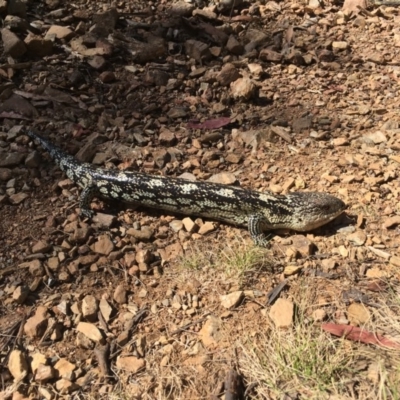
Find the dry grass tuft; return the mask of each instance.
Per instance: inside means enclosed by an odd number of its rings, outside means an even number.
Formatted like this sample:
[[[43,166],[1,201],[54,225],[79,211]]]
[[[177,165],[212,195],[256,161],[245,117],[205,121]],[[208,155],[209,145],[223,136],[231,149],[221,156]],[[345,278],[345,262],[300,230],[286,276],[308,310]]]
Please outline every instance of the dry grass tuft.
[[[241,371],[249,384],[255,386],[253,399],[278,399],[287,395],[291,398],[308,399],[370,399],[391,400],[400,399],[400,352],[352,342],[342,338],[333,338],[321,330],[320,323],[315,323],[308,317],[310,309],[314,307],[314,293],[309,289],[304,279],[293,292],[297,311],[293,328],[285,331],[275,329],[272,323],[268,332],[260,332],[239,342]],[[364,328],[373,332],[378,332],[400,339],[400,319],[398,294],[393,292],[385,295],[373,314],[370,323]]]

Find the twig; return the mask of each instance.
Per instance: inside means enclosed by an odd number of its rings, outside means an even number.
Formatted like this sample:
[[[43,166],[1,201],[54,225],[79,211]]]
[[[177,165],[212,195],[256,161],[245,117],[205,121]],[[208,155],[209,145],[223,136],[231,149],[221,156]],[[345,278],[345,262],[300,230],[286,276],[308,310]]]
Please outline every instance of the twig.
[[[108,343],[104,345],[99,345],[95,347],[94,354],[97,359],[100,370],[100,376],[106,378],[111,376],[110,371],[108,360],[109,360],[109,345]]]

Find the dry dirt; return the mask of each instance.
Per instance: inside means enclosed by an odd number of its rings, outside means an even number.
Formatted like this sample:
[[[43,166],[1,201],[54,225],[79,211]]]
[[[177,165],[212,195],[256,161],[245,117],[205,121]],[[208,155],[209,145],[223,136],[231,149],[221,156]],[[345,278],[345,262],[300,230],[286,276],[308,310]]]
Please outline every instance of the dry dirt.
[[[400,57],[400,7],[365,5],[352,14],[341,2],[252,1],[190,2],[153,1],[91,2],[78,0],[67,5],[57,0],[18,2],[0,8],[4,21],[0,77],[0,116],[3,122],[0,144],[0,346],[1,397],[17,399],[98,398],[129,399],[400,399],[400,364],[399,269]],[[98,201],[91,205],[98,213],[92,221],[79,218],[78,201],[80,190],[64,177],[45,152],[23,133],[32,127],[81,160],[102,166],[227,183],[283,194],[293,190],[325,191],[347,202],[347,212],[328,225],[308,234],[278,233],[266,249],[254,248],[246,230],[209,221]],[[361,333],[334,340],[333,332],[341,336],[345,326],[359,327]],[[230,385],[241,381],[242,389],[230,390]]]

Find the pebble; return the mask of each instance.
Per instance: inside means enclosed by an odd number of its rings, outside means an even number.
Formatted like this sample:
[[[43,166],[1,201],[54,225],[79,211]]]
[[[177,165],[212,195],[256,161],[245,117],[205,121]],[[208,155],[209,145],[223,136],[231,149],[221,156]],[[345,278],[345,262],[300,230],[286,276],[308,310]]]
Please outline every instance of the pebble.
[[[114,245],[109,236],[104,234],[100,236],[95,244],[91,246],[92,251],[99,254],[105,255],[109,255],[114,249]]]
[[[76,328],[77,331],[82,333],[86,336],[91,340],[97,343],[101,342],[103,339],[102,335],[100,331],[94,324],[85,322],[79,322]]]
[[[272,320],[277,328],[287,328],[291,327],[293,323],[294,309],[294,304],[290,300],[286,299],[279,298],[272,306],[269,315]]]
[[[98,303],[97,299],[92,295],[88,295],[83,298],[82,303],[81,309],[82,311],[82,315],[89,321],[93,322],[97,321]]]
[[[99,306],[100,311],[103,317],[106,322],[110,322],[109,321],[113,312],[113,309],[109,303],[106,299],[102,298],[100,301]]]
[[[124,285],[121,284],[117,286],[114,292],[113,299],[119,304],[126,304],[127,302],[127,292]]]
[[[37,241],[32,247],[32,253],[46,253],[50,251],[52,249],[52,245],[48,243],[45,241]]]
[[[47,316],[48,312],[47,308],[43,306],[39,306],[36,311],[35,315],[27,320],[24,326],[24,331],[27,336],[31,338],[37,338],[41,337],[44,333],[47,327],[48,323],[48,318]]]
[[[21,380],[27,375],[28,371],[28,364],[27,359],[24,353],[20,350],[12,350],[9,356],[8,363],[8,368],[15,381],[19,381]]]
[[[251,79],[247,77],[243,77],[238,79],[230,84],[230,89],[232,96],[236,99],[249,100],[254,97],[255,97],[257,91],[257,87]]]
[[[237,178],[234,174],[227,172],[223,172],[214,175],[209,178],[208,181],[214,183],[229,185],[233,185],[237,183]]]
[[[50,366],[49,365],[39,364],[36,371],[35,376],[34,378],[36,382],[43,384],[54,378],[56,374],[55,373],[54,369]]]
[[[210,348],[216,347],[223,338],[222,327],[222,323],[220,319],[214,316],[209,316],[206,322],[202,328],[199,332],[199,337],[205,347]]]
[[[30,292],[29,287],[28,287],[24,285],[20,285],[14,290],[12,298],[19,304],[23,304],[25,301]]]
[[[30,196],[29,195],[25,193],[21,192],[18,193],[10,195],[9,200],[11,204],[16,205],[20,204],[26,199]]]
[[[347,238],[349,241],[353,243],[357,246],[361,246],[366,242],[367,238],[366,234],[362,231],[357,231],[353,233],[348,235]]]
[[[228,309],[236,307],[239,304],[243,297],[243,291],[236,291],[225,295],[221,295],[220,298],[221,304],[224,308]]]
[[[174,220],[169,223],[170,228],[175,232],[178,232],[183,229],[183,222],[180,220]]]
[[[199,229],[199,227],[190,217],[186,217],[182,219],[182,223],[186,230],[186,231],[190,233],[195,232]]]
[[[395,227],[400,224],[400,216],[398,215],[385,219],[383,224],[384,228],[389,229]]]
[[[201,235],[205,235],[215,230],[215,225],[213,222],[207,221],[209,222],[205,222],[199,229],[198,233]]]
[[[371,318],[369,310],[367,309],[365,305],[358,303],[353,303],[348,307],[347,312],[348,318],[351,324],[357,326],[363,325],[363,324],[367,323],[370,319]]]
[[[303,235],[296,235],[292,236],[292,247],[294,247],[303,257],[307,257],[313,254],[315,247],[314,243],[309,240],[308,238]]]
[[[387,273],[376,267],[374,267],[367,270],[365,275],[369,278],[383,278],[387,276]]]
[[[30,356],[30,364],[32,372],[35,373],[37,369],[40,364],[45,365],[47,364],[47,359],[44,354],[37,352]]]
[[[146,361],[144,359],[140,359],[136,357],[132,356],[122,357],[122,356],[117,359],[116,364],[116,368],[124,370],[130,372],[130,373],[135,374],[144,369],[146,365]]]
[[[339,137],[332,140],[332,143],[334,147],[344,146],[349,145],[349,143],[348,139],[343,137]]]

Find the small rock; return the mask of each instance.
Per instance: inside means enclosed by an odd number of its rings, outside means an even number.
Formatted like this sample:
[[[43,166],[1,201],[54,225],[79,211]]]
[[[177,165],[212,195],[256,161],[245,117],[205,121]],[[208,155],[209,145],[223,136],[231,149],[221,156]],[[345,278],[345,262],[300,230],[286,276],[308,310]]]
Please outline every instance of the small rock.
[[[271,308],[269,315],[272,320],[277,328],[287,328],[292,326],[294,313],[294,304],[290,300],[286,299],[279,298],[273,305]]]
[[[9,200],[11,204],[16,205],[21,204],[25,199],[29,197],[29,195],[25,193],[20,192],[15,194],[14,194],[9,197]]]
[[[180,118],[184,118],[186,117],[188,113],[186,109],[181,107],[174,107],[169,110],[167,114],[169,118],[176,119]]]
[[[370,313],[368,309],[367,309],[365,305],[358,303],[352,303],[348,308],[347,312],[349,321],[354,325],[358,326],[367,323],[370,319]]]
[[[119,304],[126,304],[127,300],[127,292],[124,286],[124,285],[121,284],[116,287],[113,297],[115,301]]]
[[[397,267],[400,267],[400,257],[396,256],[391,256],[389,260],[390,264],[391,264]]]
[[[159,143],[165,146],[173,146],[176,144],[177,140],[175,133],[165,128],[160,132],[159,137]]]
[[[237,99],[249,100],[255,96],[257,92],[257,87],[250,78],[246,77],[243,77],[238,79],[230,84],[231,93],[234,98]]]
[[[202,328],[199,333],[199,337],[204,345],[204,346],[208,348],[212,347],[216,347],[223,338],[222,329],[222,324],[220,320],[214,316],[210,316]]]
[[[12,174],[11,169],[5,168],[0,168],[0,181],[9,181],[12,176]]]
[[[242,158],[242,156],[238,154],[234,153],[229,153],[225,158],[226,161],[232,164],[237,164],[241,162]]]
[[[335,41],[333,42],[332,43],[332,49],[335,50],[342,50],[347,49],[348,45],[348,43],[344,41]]]
[[[8,29],[1,29],[2,40],[3,44],[4,52],[14,58],[18,58],[25,54],[27,50],[25,43],[15,34]]]
[[[16,288],[13,293],[13,300],[14,300],[19,304],[23,304],[25,301],[30,291],[28,286],[22,285]]]
[[[129,372],[135,374],[144,369],[146,365],[146,361],[133,356],[129,356],[127,357],[120,357],[117,359],[116,366],[118,368]]]
[[[273,62],[280,63],[283,57],[282,54],[281,54],[270,49],[262,49],[259,54],[259,59],[263,61],[268,61]]]
[[[116,78],[115,74],[111,71],[103,71],[99,76],[100,81],[104,83],[108,83],[113,82],[117,79]]]
[[[79,244],[81,243],[85,243],[90,233],[90,228],[87,226],[82,226],[80,227],[75,229],[70,237],[70,242]],[[99,250],[102,251],[103,247],[100,245],[98,245]],[[96,248],[97,243],[93,244],[93,248]]]
[[[114,245],[109,236],[105,234],[100,236],[95,244],[91,246],[91,249],[96,253],[104,255],[109,255],[114,249]]]
[[[25,355],[22,351],[18,350],[12,350],[9,357],[8,364],[8,368],[15,381],[19,381],[23,379],[28,373],[28,363]]]
[[[209,233],[214,231],[215,230],[215,226],[213,222],[205,222],[204,224],[200,226],[198,233],[201,235],[205,235]]]
[[[306,236],[302,235],[296,235],[292,236],[292,247],[294,247],[302,256],[307,257],[313,254],[315,247],[314,243],[309,240]]]
[[[235,55],[239,55],[243,54],[244,50],[244,48],[242,44],[236,39],[234,35],[230,35],[228,40],[226,44],[226,49],[231,53]]]
[[[222,86],[226,86],[240,78],[240,74],[238,70],[234,65],[230,63],[225,63],[227,64],[224,64],[220,72],[217,74],[216,79],[219,83]]]
[[[179,220],[174,220],[169,223],[170,228],[175,232],[178,232],[183,229],[183,222]]]
[[[91,341],[87,336],[80,332],[78,332],[77,336],[76,334],[76,339],[75,343],[78,348],[80,348],[90,350],[94,348],[95,346],[94,342]]]
[[[361,246],[366,242],[367,238],[366,234],[362,231],[357,231],[353,233],[348,235],[347,238],[349,241],[353,243],[357,246]]]
[[[107,65],[107,63],[104,57],[98,55],[88,60],[88,64],[93,68],[98,71],[104,69]]]
[[[152,156],[153,154],[153,159],[156,165],[161,170],[170,159],[170,155],[166,149],[158,149],[160,150],[153,151]]]
[[[374,267],[367,270],[365,275],[369,278],[383,278],[387,276],[387,272],[383,271],[376,267]]]
[[[40,364],[46,365],[47,364],[47,360],[45,356],[41,353],[37,352],[32,355],[31,358],[30,364],[32,372],[35,373],[37,369]]]
[[[385,219],[385,220],[383,224],[384,228],[388,229],[391,228],[392,228],[400,224],[400,216],[398,215],[392,217]]]
[[[154,234],[154,230],[148,226],[142,226],[140,230],[134,229],[132,228],[128,229],[126,233],[131,236],[141,241],[146,241],[150,240],[153,236]]]
[[[138,264],[145,263],[143,264],[147,264],[151,262],[153,258],[153,256],[150,250],[140,250],[136,253],[136,257],[135,257]]]
[[[225,295],[221,295],[220,297],[221,305],[226,308],[229,309],[235,307],[239,304],[243,297],[243,291],[236,291]]]
[[[93,322],[97,321],[98,303],[97,299],[92,295],[88,295],[83,298],[82,303],[82,314],[88,321]]]
[[[324,321],[327,315],[326,311],[323,309],[315,309],[313,313],[313,319],[318,322]]]
[[[43,306],[39,306],[36,311],[35,315],[27,320],[24,326],[24,331],[27,336],[31,338],[36,338],[41,337],[44,333],[47,327],[48,321],[47,316],[47,312],[48,312],[47,308]]]
[[[331,259],[325,259],[321,261],[321,265],[323,269],[324,272],[328,272],[331,271],[336,268],[337,264],[337,263],[335,260]]]
[[[41,161],[41,159],[40,155],[38,151],[34,151],[30,153],[29,153],[25,160],[25,165],[30,168],[35,168],[39,166]]]
[[[61,395],[66,394],[68,394],[79,389],[79,386],[75,383],[67,379],[60,379],[55,383],[55,387],[57,390]]]
[[[382,366],[381,359],[377,361],[372,363],[368,366],[367,377],[370,381],[372,381],[374,385],[378,385],[380,381],[382,372]]]
[[[27,48],[29,54],[38,57],[45,57],[51,55],[53,51],[53,43],[50,39],[43,38],[39,35],[36,35],[30,32],[24,41]]]
[[[40,260],[36,259],[37,260],[33,260],[30,262],[24,263],[19,266],[21,267],[22,265],[26,266],[24,265],[28,266],[30,274],[35,277],[42,277],[44,274],[44,269]]]
[[[39,241],[32,246],[32,252],[33,254],[38,253],[46,253],[52,249],[52,245],[44,241]]]
[[[377,131],[377,132],[367,134],[364,136],[373,141],[374,144],[378,144],[383,143],[387,141],[387,139],[386,135],[382,132],[381,131]]]
[[[55,373],[54,369],[50,366],[42,364],[39,364],[39,365],[35,374],[35,381],[40,383],[42,384],[47,382],[55,377]]]
[[[45,36],[46,41],[47,40],[51,39],[50,40],[54,37],[61,40],[65,40],[67,41],[71,39],[75,34],[72,30],[64,26],[54,25],[52,25],[47,32]]]
[[[344,146],[349,145],[349,143],[348,139],[343,137],[339,137],[332,140],[332,143],[334,147]]]
[[[191,233],[196,232],[199,228],[199,226],[189,217],[185,217],[182,221],[182,223],[185,228],[187,232]]]
[[[185,51],[187,56],[197,61],[207,60],[211,58],[211,54],[208,46],[204,43],[196,40],[190,39],[185,42]]]
[[[222,173],[215,174],[211,176],[208,180],[208,182],[223,184],[228,185],[234,185],[237,181],[237,179],[235,175],[231,173],[227,172],[220,172]],[[231,189],[227,185],[226,190],[226,191],[230,191]]]
[[[101,299],[99,305],[100,311],[105,321],[108,322],[110,319],[113,312],[113,309],[106,299]]]
[[[79,322],[79,323],[76,329],[77,331],[82,333],[86,336],[91,340],[97,343],[101,342],[103,339],[102,335],[100,331],[94,324],[83,322]]]
[[[300,271],[301,271],[303,267],[302,266],[294,265],[289,265],[285,267],[283,272],[284,276],[291,276],[296,274]],[[297,253],[298,252],[295,252],[295,256]],[[290,255],[290,254],[291,253],[287,254]]]
[[[95,216],[93,217],[93,221],[96,225],[94,226],[104,229],[110,229],[116,221],[116,216],[114,215],[106,214],[97,212]]]
[[[195,9],[195,5],[193,4],[188,3],[184,1],[179,1],[171,3],[169,10],[169,14],[170,13],[173,15],[183,17],[187,17],[191,16],[194,9]]]
[[[71,376],[71,373],[76,369],[76,365],[70,362],[65,358],[62,358],[58,360],[54,366],[54,368],[57,372],[57,376],[63,378]]]

